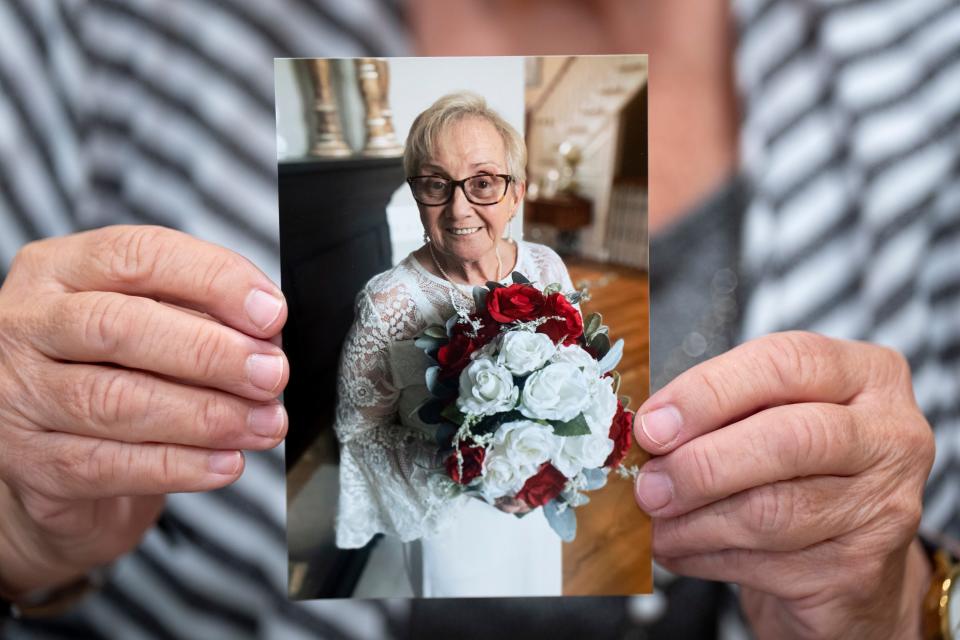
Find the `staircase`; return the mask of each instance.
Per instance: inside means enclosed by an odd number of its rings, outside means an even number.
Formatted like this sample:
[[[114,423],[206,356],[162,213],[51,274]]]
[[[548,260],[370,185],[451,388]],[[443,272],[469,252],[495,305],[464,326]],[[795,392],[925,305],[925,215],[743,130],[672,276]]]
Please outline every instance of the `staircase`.
[[[580,148],[582,158],[577,168],[578,193],[594,202],[594,224],[580,234],[580,253],[589,258],[606,261],[611,258],[607,237],[621,112],[624,106],[647,83],[647,58],[642,56],[587,56],[558,59],[543,58],[542,67],[545,71],[542,83],[528,92],[528,180],[543,184],[552,170],[562,170],[562,163],[557,153],[558,145],[567,140]],[[624,223],[619,228],[636,228],[637,224]],[[637,202],[637,195],[632,193],[629,202]],[[622,257],[625,253],[622,247],[616,252]],[[641,241],[646,241],[645,230]]]

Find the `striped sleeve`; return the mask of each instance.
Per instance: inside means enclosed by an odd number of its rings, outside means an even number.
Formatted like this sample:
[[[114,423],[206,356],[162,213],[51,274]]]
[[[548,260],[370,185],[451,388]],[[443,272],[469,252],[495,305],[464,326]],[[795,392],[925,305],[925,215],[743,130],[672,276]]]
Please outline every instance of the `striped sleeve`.
[[[403,53],[406,44],[397,4],[387,0],[344,3],[321,0],[286,0],[281,6],[256,0],[15,0],[0,3],[0,272],[5,272],[18,249],[30,240],[115,223],[151,223],[175,227],[243,253],[275,279],[279,279],[273,65],[274,56],[378,55]],[[2,632],[9,638],[326,638],[347,640],[390,637],[400,613],[369,603],[291,603],[287,598],[284,469],[281,450],[247,454],[247,470],[237,483],[218,492],[171,495],[159,528],[150,531],[138,549],[116,562],[108,585],[64,618],[10,622]]]
[[[839,337],[868,340],[902,351],[911,364],[917,399],[935,430],[938,453],[927,491],[924,526],[960,534],[957,475],[960,471],[960,327],[960,191],[960,6],[954,0],[918,0],[914,2],[791,2],[772,0],[736,1],[741,37],[735,60],[744,109],[741,137],[743,168],[752,190],[743,233],[744,271],[754,285],[744,313],[744,338],[789,328],[809,329]]]

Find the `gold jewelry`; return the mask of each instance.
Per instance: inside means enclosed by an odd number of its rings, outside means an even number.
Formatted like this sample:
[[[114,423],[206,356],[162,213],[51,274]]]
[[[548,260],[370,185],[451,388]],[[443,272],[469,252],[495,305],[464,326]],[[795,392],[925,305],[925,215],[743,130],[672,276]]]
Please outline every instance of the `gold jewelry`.
[[[923,634],[924,640],[956,640],[957,636],[950,624],[957,625],[957,619],[951,620],[950,612],[951,606],[955,609],[958,603],[951,601],[960,596],[958,581],[960,577],[960,566],[946,549],[938,549],[931,559],[933,566],[933,574],[930,587],[924,600],[923,609]]]

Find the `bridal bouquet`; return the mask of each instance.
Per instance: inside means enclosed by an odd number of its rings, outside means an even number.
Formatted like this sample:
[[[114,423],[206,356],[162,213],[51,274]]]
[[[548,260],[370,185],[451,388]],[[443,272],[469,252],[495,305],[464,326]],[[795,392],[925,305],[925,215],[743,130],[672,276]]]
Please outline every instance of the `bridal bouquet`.
[[[509,286],[493,283],[474,289],[475,311],[459,308],[444,326],[429,326],[416,342],[435,363],[425,373],[431,397],[418,411],[422,422],[436,426],[436,436],[447,482],[457,491],[518,512],[542,507],[550,526],[567,542],[575,538],[576,520],[572,509],[589,501],[584,492],[602,488],[611,469],[627,475],[621,466],[630,446],[633,415],[625,409],[627,399],[617,399],[620,377],[614,370],[624,352],[622,339],[612,345],[598,313],[584,318],[575,306],[581,299],[582,293],[564,293],[556,283],[539,290],[516,271]]]

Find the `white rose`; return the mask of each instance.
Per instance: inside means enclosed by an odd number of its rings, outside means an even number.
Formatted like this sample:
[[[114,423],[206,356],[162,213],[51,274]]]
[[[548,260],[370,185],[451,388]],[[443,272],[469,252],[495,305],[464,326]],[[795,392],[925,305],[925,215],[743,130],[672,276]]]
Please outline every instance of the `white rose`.
[[[484,459],[481,492],[489,502],[506,495],[513,495],[520,491],[526,481],[534,472],[530,468],[517,465],[502,452],[490,451]]]
[[[534,475],[541,465],[559,452],[561,439],[553,434],[552,427],[527,420],[520,420],[502,424],[498,429],[493,439],[493,453],[498,454],[502,453],[519,468],[525,467],[531,472],[527,475]]]
[[[496,361],[514,374],[519,376],[528,374],[538,369],[554,355],[556,348],[551,338],[545,334],[526,331],[510,331],[504,335]]]
[[[576,366],[584,372],[588,379],[592,379],[599,378],[599,362],[580,346],[575,344],[570,346],[563,345],[559,346],[551,359],[552,362],[558,362],[567,363]]]
[[[573,477],[583,469],[598,468],[604,463],[614,447],[614,442],[605,435],[583,435],[563,438],[560,450],[551,460],[551,464],[568,478]]]
[[[597,435],[608,436],[611,425],[617,409],[617,399],[613,389],[613,380],[609,378],[598,378],[592,386],[589,400],[583,413],[592,434]]]
[[[586,378],[578,367],[565,363],[553,363],[532,374],[526,381],[522,395],[520,410],[526,417],[538,419],[568,421],[580,414],[589,398],[589,386]]]
[[[461,412],[471,415],[491,415],[513,409],[517,402],[519,391],[514,384],[512,374],[505,368],[498,365],[489,358],[483,357],[475,360],[462,372],[459,381],[459,394],[457,405]]]

